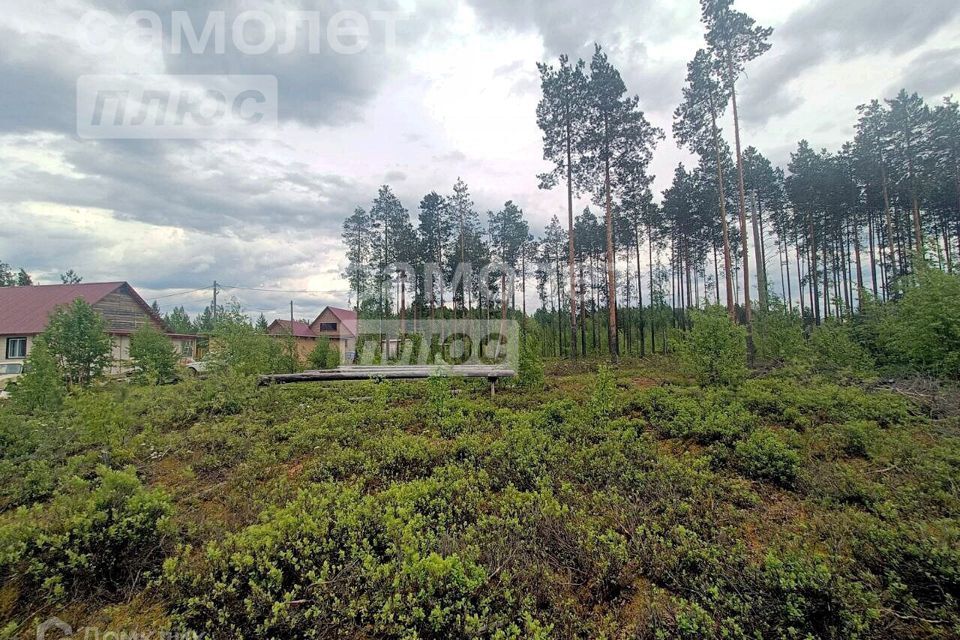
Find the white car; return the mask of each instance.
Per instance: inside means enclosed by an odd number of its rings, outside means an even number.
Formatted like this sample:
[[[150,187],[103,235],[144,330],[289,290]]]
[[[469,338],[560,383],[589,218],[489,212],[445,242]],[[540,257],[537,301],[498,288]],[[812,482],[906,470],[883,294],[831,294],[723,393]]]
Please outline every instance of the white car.
[[[23,373],[24,366],[22,362],[0,362],[0,398],[7,398],[9,395],[7,388],[13,384]]]
[[[206,360],[194,360],[185,364],[184,367],[194,376],[201,376],[207,374],[210,362]]]

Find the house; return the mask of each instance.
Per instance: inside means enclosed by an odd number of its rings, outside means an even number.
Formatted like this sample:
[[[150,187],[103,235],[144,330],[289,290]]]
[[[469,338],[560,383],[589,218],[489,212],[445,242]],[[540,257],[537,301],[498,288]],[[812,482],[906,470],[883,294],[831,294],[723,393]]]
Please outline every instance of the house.
[[[326,307],[310,325],[302,322],[286,320],[276,320],[268,327],[267,334],[277,337],[292,337],[296,340],[298,355],[304,360],[315,347],[320,338],[328,338],[331,346],[339,351],[342,362],[352,362],[356,348],[357,330],[357,316],[355,311],[333,307]]]
[[[291,329],[291,321],[287,320],[276,320],[270,324],[267,330],[268,335],[283,338],[289,338],[291,334],[296,343],[297,353],[301,360],[306,359],[316,346],[317,336],[311,331],[310,326],[303,322],[297,321],[292,322],[292,332]]]
[[[356,311],[327,306],[310,326],[311,331],[318,337],[325,337],[329,339],[332,346],[336,346],[340,353],[343,362],[352,362],[356,349],[357,333],[358,327]]]
[[[58,307],[70,304],[77,299],[83,299],[102,315],[106,322],[107,330],[113,341],[113,373],[119,373],[129,359],[130,336],[146,324],[152,324],[169,337],[183,358],[193,358],[196,353],[196,336],[175,334],[169,331],[163,321],[133,288],[127,282],[109,282],[54,285],[41,285],[14,287],[0,287],[0,346],[4,360],[23,360],[29,355],[33,339],[43,332],[50,316]]]

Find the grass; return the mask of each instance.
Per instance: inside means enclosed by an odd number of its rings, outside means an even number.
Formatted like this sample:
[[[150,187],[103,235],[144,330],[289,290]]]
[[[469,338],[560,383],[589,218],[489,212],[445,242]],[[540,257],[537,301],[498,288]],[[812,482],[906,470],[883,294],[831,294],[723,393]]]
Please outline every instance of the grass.
[[[57,413],[26,416],[0,409],[0,637],[35,637],[36,623],[54,614],[74,625],[117,630],[193,629],[219,637],[447,638],[824,637],[956,637],[960,632],[960,564],[958,415],[949,411],[929,412],[908,395],[773,374],[748,380],[738,389],[702,389],[679,373],[671,359],[630,360],[601,373],[599,362],[549,362],[543,391],[503,388],[492,401],[483,382],[300,385],[256,391],[249,379],[226,376],[163,387],[109,386],[71,396]],[[121,561],[101,570],[96,558],[104,544],[129,550]],[[122,491],[105,481],[105,473],[124,474]],[[79,503],[92,524],[80,534]]]

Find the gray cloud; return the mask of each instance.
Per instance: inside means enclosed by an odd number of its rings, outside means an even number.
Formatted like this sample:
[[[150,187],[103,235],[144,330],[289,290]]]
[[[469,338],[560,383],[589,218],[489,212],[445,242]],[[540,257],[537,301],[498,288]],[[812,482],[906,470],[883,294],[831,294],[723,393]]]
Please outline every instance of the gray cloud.
[[[960,47],[945,49],[937,49],[925,52],[915,57],[903,71],[898,82],[890,85],[885,93],[891,96],[895,94],[902,88],[907,88],[911,91],[916,91],[925,96],[936,96],[949,93],[960,88]]]
[[[744,119],[748,124],[763,125],[772,118],[789,114],[804,101],[792,90],[792,81],[822,63],[835,60],[849,60],[866,55],[885,53],[899,55],[921,46],[933,35],[960,15],[960,4],[954,0],[926,0],[920,5],[914,0],[890,0],[880,3],[875,0],[818,0],[794,12],[783,25],[776,29],[772,38],[773,50],[755,64],[744,95]]]
[[[401,13],[395,0],[359,0],[348,3],[317,3],[310,0],[298,0],[285,3],[276,20],[282,34],[285,30],[286,11],[316,11],[320,14],[321,44],[318,53],[311,52],[306,28],[299,30],[297,44],[289,54],[277,52],[284,35],[277,35],[277,44],[263,55],[249,55],[235,48],[230,30],[235,17],[248,7],[226,0],[207,0],[202,7],[186,10],[196,34],[202,32],[211,11],[225,11],[226,36],[224,53],[215,52],[212,41],[204,51],[194,54],[184,42],[182,53],[173,53],[165,46],[163,61],[166,74],[255,74],[276,76],[279,90],[279,113],[281,120],[294,120],[312,125],[337,125],[361,119],[363,107],[376,96],[386,81],[404,68],[406,53],[422,45],[425,37],[440,38],[454,8],[440,0],[422,0],[413,14]],[[75,131],[75,86],[80,75],[115,71],[104,62],[111,58],[82,50],[71,27],[62,33],[24,34],[0,26],[0,82],[5,88],[5,101],[0,107],[0,131],[42,130],[71,132]],[[349,55],[336,52],[327,43],[326,26],[329,18],[344,8],[368,17],[371,38],[365,51]],[[154,11],[160,18],[165,39],[169,46],[173,10],[182,10],[164,0],[90,0],[90,4],[72,8],[71,13],[61,15],[73,26],[87,10],[101,10],[112,14],[121,22],[135,10]],[[387,48],[387,26],[373,17],[378,12],[395,15],[395,47]],[[116,51],[124,55],[123,47],[118,44]],[[259,41],[251,35],[249,42]]]
[[[11,203],[30,201],[52,202],[66,206],[109,208],[121,219],[206,231],[227,230],[238,224],[254,227],[339,231],[339,222],[353,204],[370,192],[369,188],[336,175],[317,173],[301,163],[283,163],[258,154],[255,147],[200,145],[187,147],[172,141],[78,141],[63,139],[50,146],[62,150],[62,158],[78,176],[51,173],[35,166],[15,169],[8,177],[0,177],[0,201]],[[33,141],[27,139],[10,145],[31,145]]]

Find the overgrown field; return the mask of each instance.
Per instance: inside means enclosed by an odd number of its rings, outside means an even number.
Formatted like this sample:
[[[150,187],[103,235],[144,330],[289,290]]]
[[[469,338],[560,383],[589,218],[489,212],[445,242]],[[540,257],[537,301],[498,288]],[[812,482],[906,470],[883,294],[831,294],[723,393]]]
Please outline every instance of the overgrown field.
[[[959,418],[943,396],[848,386],[782,373],[745,380],[738,390],[700,387],[675,371],[672,361],[648,359],[598,371],[596,363],[552,363],[544,390],[502,389],[492,401],[484,385],[438,378],[423,383],[303,385],[255,391],[251,379],[226,374],[159,387],[115,385],[74,392],[57,411],[24,416],[0,407],[0,637],[36,638],[36,624],[54,614],[74,626],[123,631],[186,629],[224,638],[947,638],[960,636]]]

